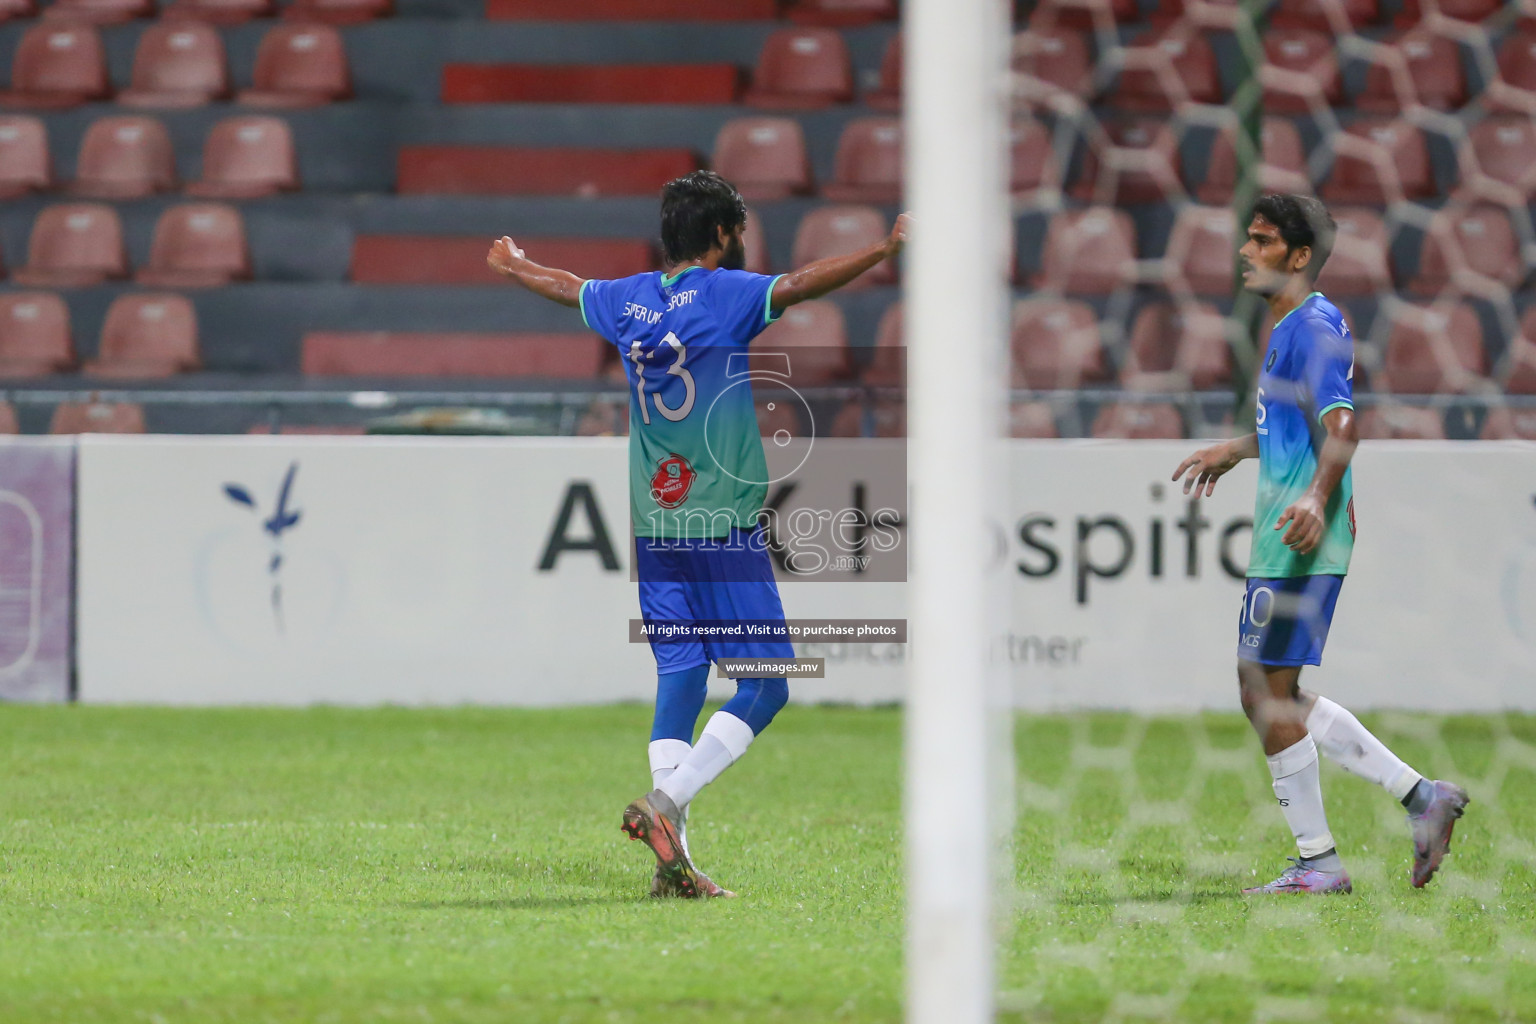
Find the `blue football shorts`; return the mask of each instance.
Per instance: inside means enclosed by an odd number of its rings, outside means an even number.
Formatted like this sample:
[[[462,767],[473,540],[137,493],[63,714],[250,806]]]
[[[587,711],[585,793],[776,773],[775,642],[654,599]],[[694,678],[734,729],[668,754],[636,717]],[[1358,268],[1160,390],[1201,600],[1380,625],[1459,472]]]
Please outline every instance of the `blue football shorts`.
[[[1344,577],[1340,575],[1314,575],[1278,579],[1248,578],[1240,616],[1238,659],[1276,666],[1319,665]]]
[[[794,658],[771,562],[760,526],[749,531],[734,529],[726,539],[664,540],[636,537],[636,563],[642,619],[651,631],[649,639],[659,674],[678,672],[724,658]],[[663,635],[660,626],[673,631]]]

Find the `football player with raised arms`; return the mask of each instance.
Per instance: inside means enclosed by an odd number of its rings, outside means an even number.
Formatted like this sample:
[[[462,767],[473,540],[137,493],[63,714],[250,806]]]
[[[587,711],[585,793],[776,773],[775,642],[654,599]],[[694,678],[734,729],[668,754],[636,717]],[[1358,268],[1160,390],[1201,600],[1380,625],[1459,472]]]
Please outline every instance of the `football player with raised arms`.
[[[1244,287],[1266,298],[1274,324],[1258,379],[1255,432],[1198,451],[1179,464],[1173,479],[1183,478],[1185,493],[1210,496],[1219,478],[1246,458],[1260,459],[1249,577],[1239,620],[1238,674],[1242,706],[1263,743],[1277,799],[1298,846],[1298,856],[1273,882],[1243,891],[1248,894],[1350,892],[1351,882],[1328,828],[1319,779],[1318,750],[1347,770],[1384,788],[1406,808],[1414,848],[1410,881],[1422,888],[1438,870],[1469,797],[1459,785],[1424,778],[1401,760],[1340,704],[1299,687],[1302,665],[1319,665],[1354,543],[1356,529],[1350,463],[1358,441],[1352,394],[1353,342],[1340,310],[1313,287],[1335,239],[1335,222],[1319,200],[1297,195],[1266,195],[1257,202],[1240,254]]]
[[[735,188],[714,172],[698,171],[668,183],[661,192],[661,237],[666,270],[615,280],[588,280],[531,262],[509,237],[493,243],[488,265],[536,294],[580,310],[586,325],[618,348],[629,380],[630,492],[642,618],[648,626],[770,625],[766,638],[746,640],[649,634],[659,676],[649,755],[654,789],[625,808],[622,825],[632,838],[644,840],[657,858],[652,894],[697,897],[734,895],[699,873],[688,853],[684,824],[691,799],[740,758],[788,700],[784,678],[739,679],[736,693],[707,723],[695,744],[693,731],[705,701],[709,664],[720,658],[794,658],[758,512],[766,498],[768,475],[750,386],[740,380],[749,343],[789,306],[827,294],[902,251],[910,221],[902,214],[886,239],[852,254],[822,259],[786,275],[767,276],[744,271],[746,206]]]

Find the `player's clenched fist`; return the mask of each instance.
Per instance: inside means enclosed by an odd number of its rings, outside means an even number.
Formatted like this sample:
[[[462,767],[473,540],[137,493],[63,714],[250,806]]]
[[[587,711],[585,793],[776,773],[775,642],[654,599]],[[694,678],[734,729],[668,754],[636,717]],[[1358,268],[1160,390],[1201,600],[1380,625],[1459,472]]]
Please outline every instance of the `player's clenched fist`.
[[[509,236],[503,236],[494,242],[488,254],[487,261],[490,268],[504,275],[510,275],[513,271],[515,262],[525,259],[525,251],[518,247]]]

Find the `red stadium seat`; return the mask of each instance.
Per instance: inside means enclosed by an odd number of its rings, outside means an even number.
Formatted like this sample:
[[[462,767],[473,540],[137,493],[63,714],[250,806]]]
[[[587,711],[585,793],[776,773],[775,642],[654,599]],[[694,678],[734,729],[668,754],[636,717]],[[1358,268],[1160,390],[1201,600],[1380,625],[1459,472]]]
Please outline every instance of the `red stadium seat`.
[[[228,118],[214,125],[205,142],[202,161],[202,180],[187,186],[187,194],[209,198],[258,198],[299,187],[296,159],[291,131],[284,120],[268,116]]]
[[[1029,119],[1015,118],[1010,123],[1010,191],[1015,198],[1020,198],[1042,187],[1055,188],[1059,178],[1057,163],[1052,147],[1050,132],[1043,124]]]
[[[295,0],[283,10],[283,17],[312,24],[350,25],[363,23],[391,15],[394,11],[393,0]]]
[[[1376,21],[1379,15],[1378,0],[1281,0],[1270,14],[1270,25],[1274,27],[1305,28],[1327,31],[1346,28],[1355,29]]]
[[[46,292],[12,292],[0,295],[0,378],[17,378],[43,375],[72,369],[76,363],[68,308],[60,296]]]
[[[1125,65],[1111,99],[1111,104],[1126,110],[1154,112],[1166,112],[1185,102],[1216,104],[1222,103],[1221,86],[1214,52],[1209,42],[1186,22],[1179,22],[1167,27],[1150,29],[1138,35],[1124,51]]]
[[[26,115],[0,115],[0,199],[15,198],[29,193],[48,189],[52,183],[52,169],[46,130],[42,120]]]
[[[116,434],[140,434],[146,431],[143,407],[134,403],[111,403],[87,402],[83,403],[60,403],[52,414],[49,432],[56,435],[93,433]]]
[[[1536,408],[1506,408],[1490,409],[1480,435],[1483,440],[1536,440]]]
[[[777,322],[762,332],[752,346],[753,352],[781,352],[789,355],[790,383],[796,386],[819,386],[846,380],[852,376],[852,356],[847,340],[844,316],[836,303],[823,299],[800,303],[785,310]]]
[[[0,24],[6,21],[33,17],[38,13],[34,0],[0,0]]]
[[[1332,211],[1338,226],[1334,249],[1318,278],[1318,289],[1331,296],[1369,295],[1393,290],[1387,258],[1390,242],[1385,224],[1381,216],[1372,210],[1340,208]]]
[[[1480,22],[1498,10],[1502,0],[1403,0],[1396,22],[1400,27],[1414,26],[1424,17],[1433,13],[1445,18],[1468,22]]]
[[[155,12],[154,0],[56,0],[42,10],[43,17],[48,20],[74,23],[117,24],[144,17],[153,17]]]
[[[1306,29],[1271,28],[1264,36],[1266,63],[1260,72],[1264,90],[1264,110],[1270,113],[1306,113],[1315,107],[1337,105],[1342,99],[1342,81],[1332,38],[1325,33]]]
[[[1060,436],[1053,409],[1049,404],[1042,402],[1015,402],[1010,405],[1009,416],[1010,436],[1014,438],[1045,439],[1054,439]]]
[[[275,0],[175,0],[172,5],[163,10],[162,18],[169,21],[194,21],[217,25],[229,25],[240,24],[255,18],[269,17],[275,13]]]
[[[113,207],[101,204],[62,204],[46,208],[37,215],[30,235],[28,264],[15,272],[14,279],[24,286],[59,287],[85,287],[127,276],[127,262],[120,219]]]
[[[888,307],[877,324],[875,345],[868,364],[864,368],[861,375],[863,383],[871,387],[902,387],[905,381],[906,357],[903,304],[899,300]]]
[[[863,25],[881,21],[894,21],[899,15],[896,0],[799,0],[787,9],[789,18],[796,23],[837,27]]]
[[[1232,380],[1233,368],[1226,321],[1214,307],[1207,303],[1181,304],[1158,302],[1143,308],[1134,321],[1126,361],[1121,372],[1122,385],[1128,389],[1169,391],[1206,390],[1227,384]]]
[[[229,73],[224,45],[217,30],[206,24],[187,21],[161,21],[146,28],[136,48],[130,87],[118,96],[118,102],[126,106],[171,109],[196,107],[227,96],[229,92]]]
[[[740,73],[735,64],[717,63],[704,64],[606,64],[586,65],[449,63],[442,67],[441,101],[449,104],[512,103],[710,104],[731,104],[737,101]]]
[[[1529,114],[1536,113],[1536,29],[1526,28],[1509,35],[1500,46],[1497,53],[1498,76],[1489,86],[1483,97],[1486,107],[1493,111],[1507,111]]]
[[[172,142],[164,124],[152,117],[120,116],[102,118],[91,124],[82,141],[78,158],[76,177],[70,186],[70,193],[82,197],[106,199],[124,199],[139,198],[176,189],[177,183]]]
[[[1469,390],[1486,377],[1488,369],[1481,325],[1475,310],[1467,304],[1457,304],[1449,309],[1404,304],[1388,314],[1390,330],[1380,371],[1372,375],[1372,389],[1404,394],[1459,393]]]
[[[109,97],[111,90],[102,40],[98,30],[89,24],[43,23],[29,28],[18,43],[12,59],[12,90],[0,94],[0,106],[39,109],[62,109]]]
[[[1071,390],[1108,377],[1108,368],[1096,317],[1091,307],[1081,301],[1034,298],[1015,303],[1011,332],[1011,387],[1018,388]]]
[[[1393,404],[1372,406],[1362,410],[1357,417],[1357,429],[1361,440],[1398,439],[1427,440],[1445,440],[1443,415],[1438,410]]]
[[[593,21],[647,20],[652,21],[766,21],[778,17],[778,0],[718,0],[702,5],[696,0],[645,0],[645,4],[636,4],[634,0],[487,0],[485,17],[494,20]]]
[[[898,34],[891,36],[887,43],[880,64],[878,85],[871,91],[865,94],[864,101],[871,109],[886,112],[897,111],[901,108],[904,73],[903,38]]]
[[[1505,114],[1488,117],[1471,128],[1461,154],[1462,194],[1511,207],[1522,206],[1536,193],[1536,126],[1529,117]]]
[[[1136,272],[1136,248],[1133,222],[1125,211],[1095,206],[1087,210],[1061,212],[1052,217],[1046,236],[1038,286],[1067,294],[1106,294],[1132,283]]]
[[[163,288],[191,288],[216,287],[252,277],[251,266],[242,216],[236,207],[217,203],[189,203],[167,209],[156,222],[148,265],[136,274],[138,284]]]
[[[803,131],[797,119],[781,117],[748,117],[732,119],[722,126],[716,138],[712,162],[713,169],[728,180],[748,199],[771,200],[812,191],[812,174]]]
[[[1236,284],[1236,253],[1240,245],[1238,228],[1230,208],[1188,205],[1180,210],[1171,231],[1165,258],[1170,267],[1164,278],[1171,283],[1181,282],[1184,287],[1198,295],[1221,296],[1232,294]]]
[[[1520,324],[1520,335],[1511,340],[1503,359],[1499,375],[1503,391],[1512,394],[1536,394],[1536,340],[1536,308],[1526,309]]]
[[[588,198],[603,195],[655,195],[666,182],[697,169],[699,164],[691,149],[626,150],[489,146],[426,145],[400,147],[396,190],[403,194],[536,195],[574,195]]]
[[[8,402],[0,402],[0,434],[13,435],[20,433],[19,422],[13,406]]]
[[[797,268],[823,257],[848,254],[883,240],[890,231],[883,214],[875,207],[850,205],[833,205],[816,208],[803,217],[797,229],[792,251],[792,263]],[[889,260],[882,262],[844,287],[845,291],[895,282],[895,270]]]
[[[1093,138],[1084,159],[1080,179],[1071,191],[1075,198],[1096,203],[1118,205],[1158,202],[1177,197],[1183,192],[1178,140],[1170,124],[1157,118],[1111,118],[1102,122],[1103,139]]]
[[[1185,437],[1183,420],[1177,408],[1167,403],[1111,403],[1100,408],[1092,424],[1091,436],[1102,439],[1176,439]]]
[[[1467,82],[1457,45],[1451,38],[1417,29],[1391,42],[1390,54],[1370,63],[1364,91],[1355,100],[1357,108],[1365,112],[1396,113],[1416,103],[1438,110],[1456,110],[1467,102]]]
[[[1041,0],[1034,7],[1030,20],[1030,26],[1048,28],[1056,26],[1075,29],[1092,30],[1100,25],[1123,24],[1136,21],[1140,15],[1136,0]]]
[[[1289,119],[1271,116],[1263,119],[1261,133],[1263,163],[1260,170],[1260,187],[1262,191],[1307,194],[1312,191],[1307,172],[1307,159],[1299,131]],[[1197,192],[1201,203],[1217,205],[1230,202],[1237,177],[1235,127],[1226,127],[1218,134],[1211,149],[1205,182]]]
[[[1366,118],[1353,122],[1333,143],[1336,155],[1332,169],[1321,190],[1321,197],[1331,203],[1350,203],[1382,205],[1407,199],[1423,199],[1437,194],[1423,130],[1404,120]]]
[[[361,284],[411,284],[494,285],[505,281],[486,265],[488,240],[481,236],[358,235],[354,238],[350,279]],[[538,263],[567,270],[585,279],[618,279],[654,269],[657,261],[648,241],[621,239],[562,239],[518,238],[517,243]]]
[[[833,180],[822,187],[825,198],[841,202],[899,203],[903,193],[903,135],[900,118],[876,117],[855,119],[846,124],[840,137],[834,163]]]
[[[1091,94],[1093,86],[1093,70],[1087,40],[1081,33],[1063,28],[1037,29],[1032,28],[1015,34],[1012,45],[1011,69],[1015,79],[1016,97],[1025,103],[1039,107],[1047,105],[1052,98],[1064,95],[1086,100]]]
[[[254,73],[254,87],[237,93],[238,102],[250,106],[269,108],[296,108],[322,105],[351,96],[351,82],[346,53],[340,32],[326,24],[292,24],[273,27],[263,38],[258,49]]]
[[[591,334],[531,334],[414,333],[377,331],[307,333],[302,340],[301,372],[313,375],[412,377],[510,377],[588,379],[598,377],[605,342]]]
[[[107,312],[101,335],[98,359],[86,366],[86,371],[95,375],[125,378],[148,378],[170,376],[199,369],[201,364],[195,311],[190,301],[176,293],[123,295],[113,301]]]
[[[743,99],[751,106],[779,109],[811,109],[849,101],[854,96],[851,57],[840,33],[828,28],[789,28],[774,32],[765,43],[758,60],[751,88]]]
[[[1525,275],[1519,240],[1506,210],[1501,207],[1485,205],[1471,208],[1449,207],[1438,212],[1432,219],[1425,239],[1417,275],[1408,287],[1418,294],[1436,294],[1453,286],[1463,293],[1487,295],[1500,288],[1513,289],[1521,284]]]

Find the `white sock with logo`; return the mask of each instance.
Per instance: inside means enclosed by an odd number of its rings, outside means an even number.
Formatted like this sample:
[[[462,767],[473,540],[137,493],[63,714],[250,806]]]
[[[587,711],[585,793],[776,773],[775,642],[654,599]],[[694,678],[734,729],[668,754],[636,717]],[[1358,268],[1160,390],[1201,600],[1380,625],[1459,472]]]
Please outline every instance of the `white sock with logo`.
[[[1351,712],[1327,698],[1318,697],[1306,721],[1308,731],[1324,754],[1347,771],[1382,787],[1401,802],[1423,777],[1399,758],[1358,721]]]
[[[712,715],[692,750],[677,768],[656,787],[664,793],[680,808],[684,807],[706,786],[712,782],[744,754],[754,738],[751,727],[740,719],[722,710]]]
[[[1327,823],[1321,791],[1317,747],[1309,734],[1295,744],[1276,754],[1266,756],[1273,779],[1273,788],[1285,818],[1295,837],[1300,855],[1303,859],[1317,858],[1336,847]]]
[[[682,739],[661,739],[651,741],[648,748],[650,767],[654,787],[659,787],[687,757],[693,747]],[[687,806],[680,803],[679,810],[682,820],[678,822],[679,836],[685,855],[689,855],[687,843],[686,828]]]

